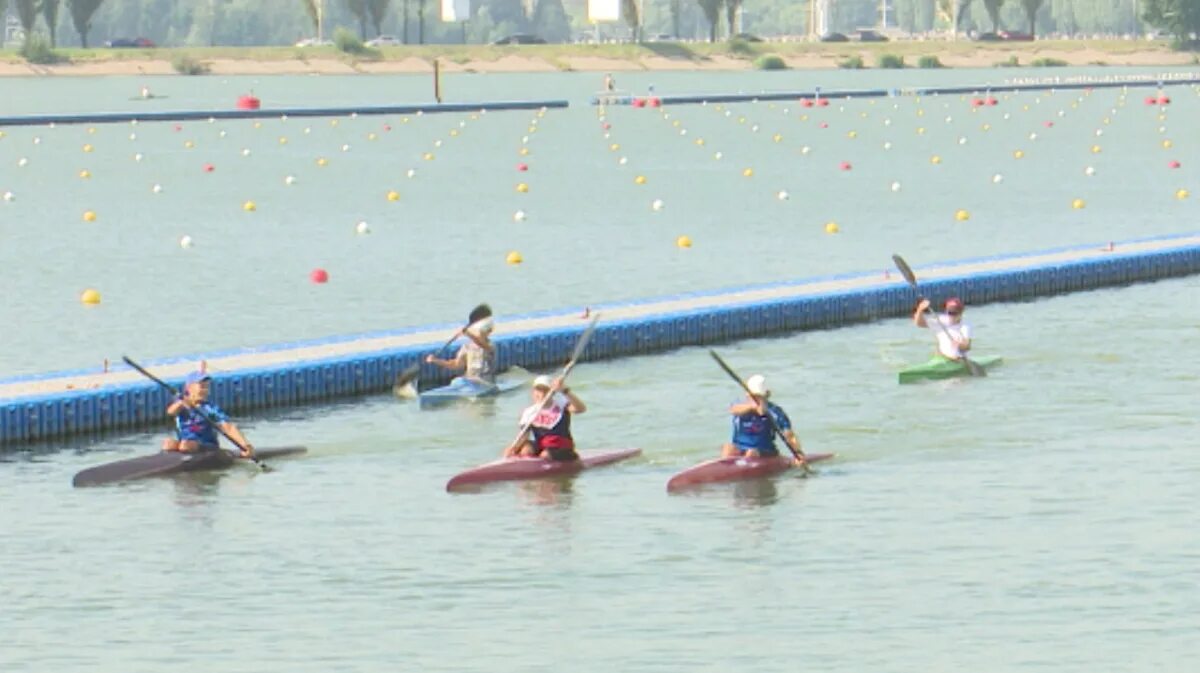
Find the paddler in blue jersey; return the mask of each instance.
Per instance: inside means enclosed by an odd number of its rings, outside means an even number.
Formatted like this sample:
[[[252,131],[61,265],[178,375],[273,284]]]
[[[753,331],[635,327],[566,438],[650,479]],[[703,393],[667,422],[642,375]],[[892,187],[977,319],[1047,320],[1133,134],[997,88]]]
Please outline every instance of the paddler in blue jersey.
[[[944,304],[945,313],[935,316],[941,327],[935,324],[931,325],[926,318],[926,312],[930,305],[929,299],[921,299],[913,315],[913,323],[919,327],[932,329],[936,337],[938,354],[947,359],[955,361],[961,360],[971,347],[972,330],[970,325],[963,321],[964,303],[957,297],[949,297]]]
[[[453,371],[463,371],[463,379],[478,386],[488,388],[495,387],[497,354],[495,346],[489,338],[494,328],[494,322],[490,316],[460,330],[460,333],[469,339],[459,350],[453,359],[440,359],[433,355],[426,356],[425,361]]]
[[[534,379],[531,394],[533,404],[523,410],[520,419],[520,426],[527,429],[505,450],[504,457],[536,457],[556,461],[573,461],[579,459],[570,430],[572,414],[582,414],[588,409],[583,401],[568,388],[564,387],[561,378],[553,379],[541,374]]]
[[[191,452],[215,450],[219,447],[218,430],[209,419],[217,423],[221,429],[241,447],[241,456],[248,457],[253,456],[253,447],[219,407],[208,400],[211,378],[205,373],[197,371],[187,375],[183,391],[183,396],[175,399],[166,409],[167,414],[175,418],[176,428],[176,437],[164,439],[163,451]]]
[[[733,403],[729,410],[733,417],[733,434],[731,442],[724,444],[721,457],[771,458],[779,455],[775,442],[775,433],[772,427],[772,420],[787,442],[798,454],[803,455],[798,438],[793,432],[790,419],[781,407],[769,402],[770,392],[765,383],[764,376],[755,374],[746,380],[746,387],[750,392],[745,400]]]

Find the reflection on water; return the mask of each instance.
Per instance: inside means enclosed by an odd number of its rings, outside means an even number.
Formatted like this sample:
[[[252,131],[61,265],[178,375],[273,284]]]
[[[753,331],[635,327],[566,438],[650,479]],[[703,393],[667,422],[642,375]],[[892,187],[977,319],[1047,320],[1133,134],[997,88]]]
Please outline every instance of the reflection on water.
[[[771,505],[778,501],[778,491],[775,479],[757,479],[745,481],[735,482],[733,485],[734,505],[739,508],[757,508]]]
[[[574,499],[574,484],[577,475],[551,479],[541,479],[518,482],[518,492],[521,496],[522,504],[528,505],[566,509],[571,505]]]

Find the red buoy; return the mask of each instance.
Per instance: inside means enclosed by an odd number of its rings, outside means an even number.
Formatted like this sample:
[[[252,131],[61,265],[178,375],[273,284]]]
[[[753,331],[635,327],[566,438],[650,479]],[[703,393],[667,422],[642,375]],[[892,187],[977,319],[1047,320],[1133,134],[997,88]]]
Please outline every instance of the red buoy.
[[[329,275],[327,271],[321,268],[315,268],[310,274],[310,279],[313,283],[320,284],[328,283]]]
[[[245,110],[258,110],[261,106],[261,100],[255,96],[247,94],[239,97],[236,105],[238,109]]]

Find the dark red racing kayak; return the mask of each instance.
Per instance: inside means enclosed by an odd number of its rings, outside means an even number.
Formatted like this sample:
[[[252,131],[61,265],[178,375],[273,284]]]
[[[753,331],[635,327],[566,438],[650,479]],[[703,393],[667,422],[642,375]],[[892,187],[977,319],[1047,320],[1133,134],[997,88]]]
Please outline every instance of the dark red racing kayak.
[[[73,487],[93,486],[186,472],[227,468],[236,462],[249,460],[241,458],[236,452],[221,449],[187,453],[174,451],[163,451],[155,454],[131,458],[86,469],[76,474],[73,479]],[[255,456],[264,460],[282,456],[301,454],[308,450],[304,447],[259,448]]]
[[[538,458],[507,458],[488,463],[461,473],[450,479],[446,486],[447,491],[465,490],[479,485],[496,482],[547,478],[573,475],[585,469],[613,463],[640,455],[641,448],[628,448],[593,452],[580,452],[580,460],[572,461],[555,461]]]
[[[739,457],[714,459],[698,464],[675,475],[667,482],[667,490],[671,492],[706,484],[731,482],[771,477],[793,468],[793,457],[780,455],[768,458],[751,458]],[[807,463],[811,464],[832,458],[835,454],[831,453],[807,454]]]

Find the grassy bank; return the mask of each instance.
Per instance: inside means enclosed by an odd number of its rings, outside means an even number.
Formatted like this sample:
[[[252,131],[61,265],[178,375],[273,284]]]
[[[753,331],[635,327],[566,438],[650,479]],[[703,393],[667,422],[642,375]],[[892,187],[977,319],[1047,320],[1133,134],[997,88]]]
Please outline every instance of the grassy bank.
[[[912,63],[923,56],[935,56],[950,66],[988,67],[1015,57],[1022,65],[1050,55],[1071,65],[1176,65],[1197,63],[1195,54],[1174,51],[1163,41],[1102,41],[1052,40],[1022,43],[960,41],[899,41],[884,43],[748,43],[744,42],[686,43],[531,45],[516,46],[456,45],[400,46],[377,49],[366,55],[350,56],[332,47],[234,47],[151,49],[61,49],[56,51],[69,62],[63,67],[129,63],[169,63],[182,54],[203,61],[272,63],[325,61],[346,64],[429,64],[434,58],[469,69],[516,58],[528,64],[530,70],[551,69],[566,70],[614,67],[629,69],[653,68],[664,59],[678,65],[724,69],[748,68],[758,57],[770,54],[781,56],[791,67],[834,67],[837,62],[856,55],[873,64],[883,55],[896,55]],[[0,63],[17,66],[25,62],[15,51],[0,51]],[[509,63],[508,69],[521,70],[520,64]]]

